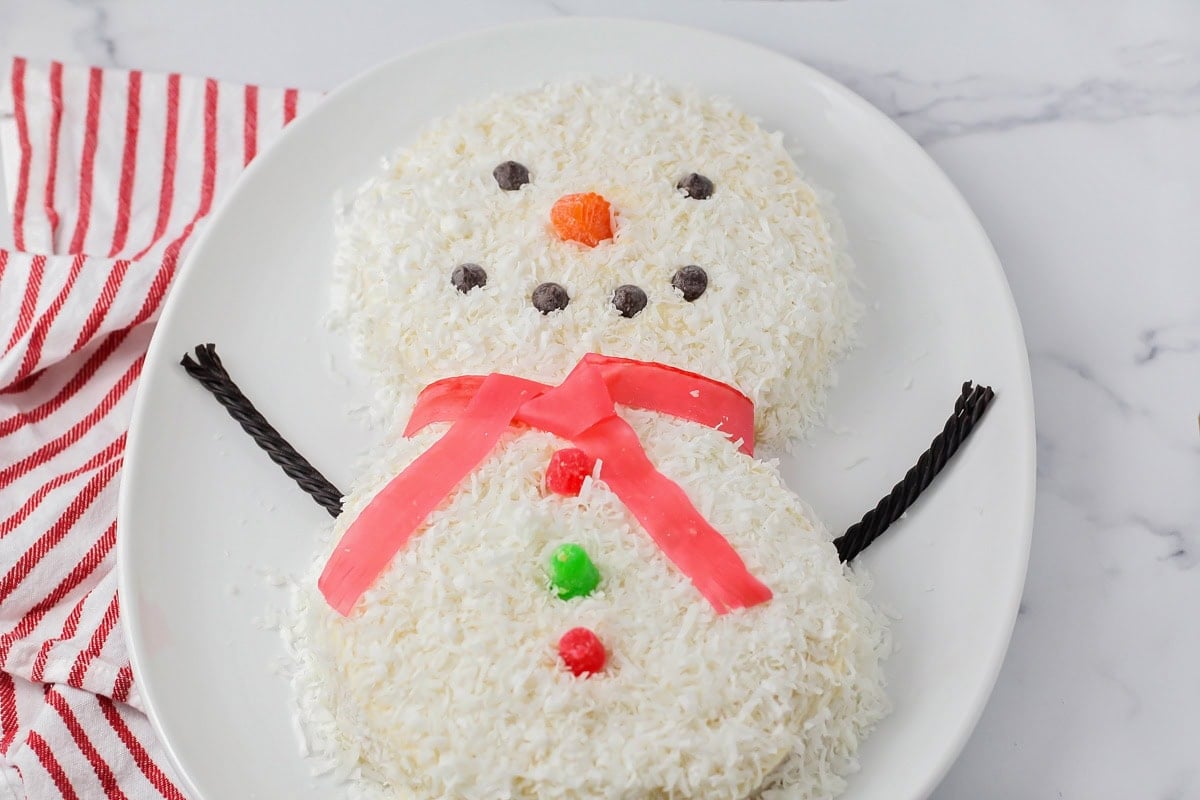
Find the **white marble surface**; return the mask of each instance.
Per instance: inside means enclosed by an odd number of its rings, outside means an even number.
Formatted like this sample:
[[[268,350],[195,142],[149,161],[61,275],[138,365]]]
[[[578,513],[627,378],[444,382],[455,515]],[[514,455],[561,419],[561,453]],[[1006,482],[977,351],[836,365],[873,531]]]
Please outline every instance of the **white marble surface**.
[[[984,718],[935,798],[1137,798],[1171,800],[1200,797],[1200,413],[1200,4],[1193,0],[742,0],[663,5],[627,0],[532,0],[429,3],[207,0],[188,4],[132,0],[0,0],[0,55],[199,73],[270,84],[328,88],[379,60],[434,39],[503,22],[560,14],[602,14],[662,18],[738,35],[805,60],[852,87],[888,113],[921,142],[967,196],[996,244],[1021,312],[1032,362],[1038,418],[1039,486],[1035,537],[1025,599],[1007,660]]]

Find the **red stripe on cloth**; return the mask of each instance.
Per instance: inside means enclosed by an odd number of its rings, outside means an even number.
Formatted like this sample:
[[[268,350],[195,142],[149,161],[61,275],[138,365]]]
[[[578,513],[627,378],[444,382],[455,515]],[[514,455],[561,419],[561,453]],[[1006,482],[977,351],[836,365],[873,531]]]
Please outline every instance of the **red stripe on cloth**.
[[[161,302],[175,272],[180,251],[197,225],[211,210],[216,185],[217,163],[217,133],[218,83],[210,78],[206,81],[205,104],[204,161],[199,207],[192,219],[180,234],[166,249],[161,267],[153,280],[142,307],[130,326],[135,326],[148,319]]]
[[[173,206],[174,186],[177,156],[177,141],[179,109],[180,75],[170,74],[167,81],[167,114],[164,144],[163,167],[161,179],[158,215],[152,241],[143,252],[138,254],[139,259],[156,242],[162,237],[165,232]]]
[[[125,722],[120,713],[112,701],[107,698],[99,697],[99,704],[102,712],[113,730],[124,744],[138,767],[149,781],[166,800],[188,800],[152,759]]]
[[[166,119],[163,152],[163,169],[161,177],[159,201],[155,230],[150,243],[135,256],[135,260],[143,257],[162,237],[168,224],[173,207],[177,158],[177,146],[180,103],[180,74],[170,74],[167,79],[166,90]],[[91,310],[80,331],[73,349],[78,350],[95,335],[111,307],[118,291],[132,263],[128,260],[121,260],[114,263],[99,298]],[[114,342],[112,337],[100,347],[106,354],[94,367],[99,366],[124,338],[127,332],[118,332],[118,339]],[[0,424],[0,436],[4,435],[4,427]]]
[[[59,391],[54,397],[30,411],[20,411],[0,423],[0,440],[26,425],[36,423],[49,416],[71,399],[75,394],[96,372],[129,334],[129,330],[122,330],[107,338],[88,359],[80,369]]]
[[[197,224],[211,209],[216,185],[217,163],[217,133],[218,83],[210,78],[206,83],[205,108],[204,160],[200,201],[195,215],[178,237],[167,247],[163,260],[137,316],[127,327],[110,335],[81,371],[54,399],[28,414],[18,414],[0,424],[0,437],[27,424],[35,418],[42,418],[70,399],[133,328],[148,319],[161,302],[174,274],[180,251]],[[139,373],[144,357],[139,358],[105,400],[103,414],[94,413],[75,427],[88,423],[82,430],[73,429],[25,459],[0,472],[0,488],[44,461],[75,441],[103,415],[120,397]],[[169,107],[166,149],[168,159],[174,159],[175,137],[173,128],[177,127],[178,87],[172,91],[169,79],[168,96],[175,99]],[[173,187],[164,189],[168,217]],[[160,200],[160,224],[165,225],[164,206]],[[170,108],[175,108],[176,121],[172,124]],[[167,172],[164,168],[164,183]]]
[[[66,280],[58,294],[35,324],[20,367],[10,386],[14,385],[30,375],[40,361],[44,342],[57,316],[61,310],[76,282],[85,262],[85,256],[79,254],[73,261]]]
[[[55,756],[52,749],[40,734],[36,731],[31,731],[27,739],[27,743],[65,800],[80,800],[65,772]]]
[[[31,514],[50,492],[79,476],[95,469],[114,458],[120,457],[125,445],[126,433],[122,434],[76,469],[55,476],[42,485],[24,502],[20,508],[0,524],[0,539],[13,531]]]
[[[61,62],[51,62],[49,75],[51,92],[51,119],[48,168],[45,188],[44,203],[45,212],[50,224],[51,240],[53,242],[58,228],[60,219],[57,209],[55,195],[60,133],[63,113],[63,66]]]
[[[200,204],[196,214],[183,231],[168,247],[162,264],[153,281],[139,313],[129,327],[134,327],[147,319],[160,304],[174,274],[180,250],[198,223],[211,209],[215,189],[217,161],[217,113],[218,83],[211,79],[206,82],[205,103],[205,145]],[[52,400],[30,413],[20,413],[0,424],[1,437],[37,419],[43,418],[66,402],[99,367],[128,333],[128,329],[113,333],[100,349],[106,354],[98,359],[94,355],[76,377]],[[168,108],[167,133],[164,151],[163,191],[160,196],[158,228],[165,228],[173,201],[173,182],[178,120],[178,74],[168,77]],[[78,339],[90,338],[112,304],[110,303],[96,303]],[[112,285],[114,296],[129,265],[117,263],[105,287]],[[7,485],[6,477],[5,472],[0,472],[0,487]],[[36,464],[27,459],[23,471]],[[82,432],[64,438],[74,441]],[[46,460],[43,453],[37,463]]]
[[[118,197],[117,212],[110,257],[114,256],[124,248],[128,234],[131,210],[131,202],[136,170],[136,162],[140,113],[140,97],[142,78],[142,72],[134,70],[129,73],[128,80],[125,137]]]
[[[19,340],[28,330],[32,323],[47,260],[46,255],[37,255],[31,260],[30,272],[15,328],[14,328],[8,344],[5,353],[11,352]]]
[[[2,282],[9,256],[8,250],[0,249],[0,280]]]
[[[206,83],[205,100],[204,163],[200,204],[195,216],[180,239],[186,239],[186,235],[195,224],[210,211],[215,190],[217,162],[217,137],[218,133],[217,118],[219,84],[210,78]]]
[[[59,518],[30,548],[25,551],[0,581],[0,602],[6,599],[32,571],[47,553],[63,540],[77,521],[119,470],[121,461],[113,461],[96,473],[80,493]]]
[[[175,162],[178,157],[179,121],[179,77],[177,73],[167,77],[167,133],[163,143],[162,158],[162,187],[158,195],[158,219],[154,228],[154,241],[159,241],[166,230],[175,196]]]
[[[28,193],[31,162],[31,146],[26,115],[25,100],[25,80],[27,61],[23,58],[14,58],[11,81],[14,104],[14,112],[18,135],[18,145],[21,155],[13,207],[12,230],[15,248],[20,251],[25,249],[24,230],[25,207]]]
[[[0,390],[0,395],[19,394],[26,392],[36,386],[44,371],[39,371],[22,380],[11,383],[7,386]]]
[[[119,260],[114,262],[99,297],[94,305],[81,329],[72,351],[79,351],[92,338],[103,322],[115,299],[118,290],[132,262],[128,260]]]
[[[103,536],[93,545],[76,566],[52,591],[30,609],[13,629],[0,638],[0,664],[5,660],[12,645],[32,632],[44,616],[55,607],[72,591],[91,575],[111,550],[115,543],[116,523],[114,521]],[[83,599],[76,604],[81,608]]]
[[[257,86],[247,85],[245,89],[244,143],[244,164],[249,164],[256,154],[257,148],[258,95],[259,91]]]
[[[63,434],[45,444],[23,459],[0,471],[0,490],[35,468],[47,462],[76,442],[106,415],[126,393],[139,376],[145,357],[143,353],[112,387],[97,406]]]
[[[19,727],[16,699],[16,688],[12,676],[6,672],[0,672],[0,753],[7,754],[15,737]]]
[[[114,682],[112,697],[115,701],[123,703],[128,701],[129,693],[133,683],[133,675],[131,663],[127,663],[121,667]]]
[[[83,611],[90,596],[90,591],[80,598],[69,613],[60,632],[57,637],[48,637],[42,644],[33,664],[30,675],[32,680],[39,682],[43,680],[45,666],[52,648],[59,642],[71,639],[76,633]]]
[[[82,684],[88,669],[93,661],[98,658],[109,636],[117,621],[119,612],[119,596],[115,592],[99,624],[94,631],[85,649],[80,652],[75,661],[69,674],[67,683],[77,688],[84,688]]]
[[[80,750],[89,761],[107,796],[110,800],[127,797],[120,788],[116,777],[95,747],[65,698],[52,688],[46,695],[47,702],[58,714]]]
[[[98,141],[100,109],[103,83],[103,72],[98,68],[91,68],[89,77],[88,98],[85,133],[80,168],[80,186],[78,215],[75,229],[68,253],[81,253],[90,221],[93,186],[95,159]]]
[[[294,89],[286,89],[284,96],[284,125],[288,124],[296,118],[298,99],[298,90]]]
[[[144,256],[163,235],[169,222],[174,202],[180,104],[180,74],[170,74],[167,79],[166,98],[167,109],[158,213],[152,242],[135,256],[135,260]],[[158,304],[147,299],[142,312],[129,327],[109,335],[76,376],[50,401],[29,413],[17,415],[0,424],[0,438],[27,424],[44,418],[68,401],[90,378],[127,336],[131,328],[145,320]],[[74,349],[79,350],[99,329],[132,263],[128,260],[121,260],[114,263],[99,297],[80,330]],[[211,193],[215,170],[215,141],[216,83],[210,80],[206,98],[206,144],[205,185],[210,193],[208,204],[202,203],[203,212],[198,212],[197,219],[206,213],[211,204]],[[151,294],[160,296],[166,290],[155,291],[164,272],[168,283],[174,267],[163,263],[151,287]],[[190,234],[195,223],[194,219],[183,235]],[[214,157],[210,167],[210,149]]]

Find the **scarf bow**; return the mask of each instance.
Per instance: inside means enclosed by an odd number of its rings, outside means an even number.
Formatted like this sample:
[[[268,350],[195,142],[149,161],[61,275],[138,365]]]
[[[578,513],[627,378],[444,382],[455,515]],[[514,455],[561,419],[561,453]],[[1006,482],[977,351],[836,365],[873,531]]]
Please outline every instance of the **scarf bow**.
[[[499,373],[449,378],[432,383],[421,392],[404,434],[407,438],[433,422],[453,422],[445,434],[379,491],[345,532],[320,576],[318,587],[331,606],[344,616],[440,503],[451,494],[460,481],[480,464],[510,425],[527,426],[559,435],[601,463],[601,478],[642,525],[666,556],[685,574],[719,614],[769,601],[772,591],[752,576],[730,543],[704,519],[679,486],[658,471],[649,460],[633,428],[614,412],[617,404],[674,415],[723,430],[749,455],[753,455],[753,403],[749,398],[724,383],[662,364],[587,354],[558,387]]]

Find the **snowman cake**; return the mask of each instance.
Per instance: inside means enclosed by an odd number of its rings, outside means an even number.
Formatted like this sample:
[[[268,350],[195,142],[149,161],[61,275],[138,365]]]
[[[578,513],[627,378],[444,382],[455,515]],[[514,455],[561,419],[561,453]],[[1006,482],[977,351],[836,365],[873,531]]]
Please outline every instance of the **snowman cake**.
[[[388,432],[365,461],[327,544],[299,589],[287,634],[297,661],[296,698],[312,754],[348,778],[359,796],[381,799],[828,798],[843,792],[860,742],[887,710],[881,663],[888,645],[885,621],[867,598],[865,580],[841,563],[830,536],[767,458],[815,422],[856,318],[846,260],[813,191],[802,179],[781,140],[731,105],[643,78],[565,81],[491,98],[436,120],[361,190],[338,221],[334,318],[375,383],[373,405]]]

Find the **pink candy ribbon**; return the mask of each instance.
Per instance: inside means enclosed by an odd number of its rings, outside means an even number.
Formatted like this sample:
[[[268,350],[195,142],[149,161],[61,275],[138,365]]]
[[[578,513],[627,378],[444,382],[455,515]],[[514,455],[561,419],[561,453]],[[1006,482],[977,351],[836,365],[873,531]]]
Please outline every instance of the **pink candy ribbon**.
[[[648,459],[634,430],[614,412],[617,404],[665,413],[724,430],[748,456],[753,454],[753,402],[725,383],[661,364],[588,354],[558,387],[499,373],[451,378],[432,383],[420,395],[404,434],[407,438],[433,422],[452,422],[451,428],[375,496],[346,531],[324,569],[317,585],[331,606],[345,616],[431,514],[487,456],[510,425],[525,425],[560,436],[602,463],[600,477],[633,514],[666,556],[687,576],[719,614],[769,601],[772,592],[749,573],[743,561],[724,537],[705,520],[678,485],[659,472]]]

